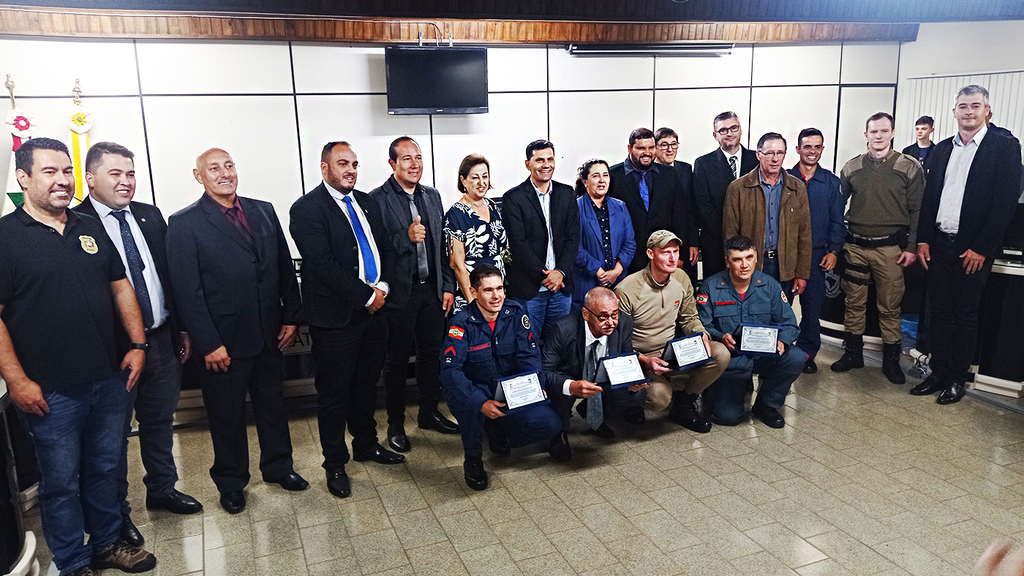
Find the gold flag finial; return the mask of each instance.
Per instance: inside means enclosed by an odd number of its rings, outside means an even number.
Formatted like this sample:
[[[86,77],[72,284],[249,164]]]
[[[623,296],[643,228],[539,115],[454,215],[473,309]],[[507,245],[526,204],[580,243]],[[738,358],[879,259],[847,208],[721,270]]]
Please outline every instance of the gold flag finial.
[[[80,86],[80,80],[76,78],[74,87],[72,90],[75,94],[74,98],[74,102],[77,106],[81,104],[81,96],[82,90]]]

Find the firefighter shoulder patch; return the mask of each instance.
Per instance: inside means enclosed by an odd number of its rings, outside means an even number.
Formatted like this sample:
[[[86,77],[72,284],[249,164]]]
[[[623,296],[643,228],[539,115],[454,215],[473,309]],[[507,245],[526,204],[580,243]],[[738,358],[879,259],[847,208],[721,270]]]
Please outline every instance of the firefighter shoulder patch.
[[[784,302],[788,303],[788,300],[784,290],[782,291],[781,292],[781,297],[783,301]]]
[[[708,296],[704,294],[698,294],[695,299],[697,303],[702,304],[707,304],[708,302]]]
[[[465,333],[463,329],[457,326],[451,326],[448,335],[453,338],[460,340],[462,339]]]
[[[529,330],[531,325],[527,314],[524,314],[521,319],[522,326],[526,329]]]

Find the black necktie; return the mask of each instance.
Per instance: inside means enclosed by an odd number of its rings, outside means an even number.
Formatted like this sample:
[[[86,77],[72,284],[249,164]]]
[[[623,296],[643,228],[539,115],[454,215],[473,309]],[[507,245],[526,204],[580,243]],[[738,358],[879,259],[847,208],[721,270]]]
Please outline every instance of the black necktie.
[[[126,219],[127,213],[124,209],[111,212],[119,223],[120,233],[133,286],[142,315],[145,329],[153,328],[154,318],[152,304],[143,273],[145,266],[139,249]]]
[[[739,177],[738,173],[737,156],[729,156],[729,164],[735,180]]]

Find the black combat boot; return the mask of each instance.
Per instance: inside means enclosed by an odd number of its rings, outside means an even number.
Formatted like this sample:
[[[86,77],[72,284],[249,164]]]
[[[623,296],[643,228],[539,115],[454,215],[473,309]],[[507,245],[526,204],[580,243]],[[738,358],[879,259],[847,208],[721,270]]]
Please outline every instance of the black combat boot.
[[[698,394],[692,394],[680,391],[675,391],[672,396],[672,405],[669,414],[669,419],[673,422],[698,433],[706,433],[710,431],[712,427],[712,423],[699,414],[696,403],[699,396]]]
[[[896,384],[904,384],[906,381],[905,376],[900,366],[901,346],[900,342],[891,344],[883,344],[883,359],[882,372],[891,383]]]
[[[841,358],[830,366],[833,372],[845,372],[855,368],[864,368],[863,355],[863,336],[848,333],[845,338],[844,343],[845,352]]]

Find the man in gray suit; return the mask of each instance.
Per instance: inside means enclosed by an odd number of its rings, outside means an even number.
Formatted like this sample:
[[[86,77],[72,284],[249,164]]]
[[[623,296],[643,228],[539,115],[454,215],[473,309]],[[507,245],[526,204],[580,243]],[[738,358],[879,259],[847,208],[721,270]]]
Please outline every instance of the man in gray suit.
[[[421,184],[423,160],[420,148],[412,138],[404,136],[394,140],[389,147],[389,161],[394,173],[383,185],[370,193],[370,197],[380,206],[386,235],[378,241],[391,243],[397,256],[393,266],[384,270],[384,279],[392,289],[384,307],[388,325],[388,341],[384,372],[388,421],[388,443],[395,451],[406,452],[412,448],[404,429],[405,390],[408,359],[415,348],[416,355],[416,378],[419,389],[418,427],[448,434],[459,433],[458,425],[446,418],[437,408],[440,395],[439,374],[439,358],[445,318],[454,300],[454,280],[446,259],[442,259],[443,209],[438,190]]]

